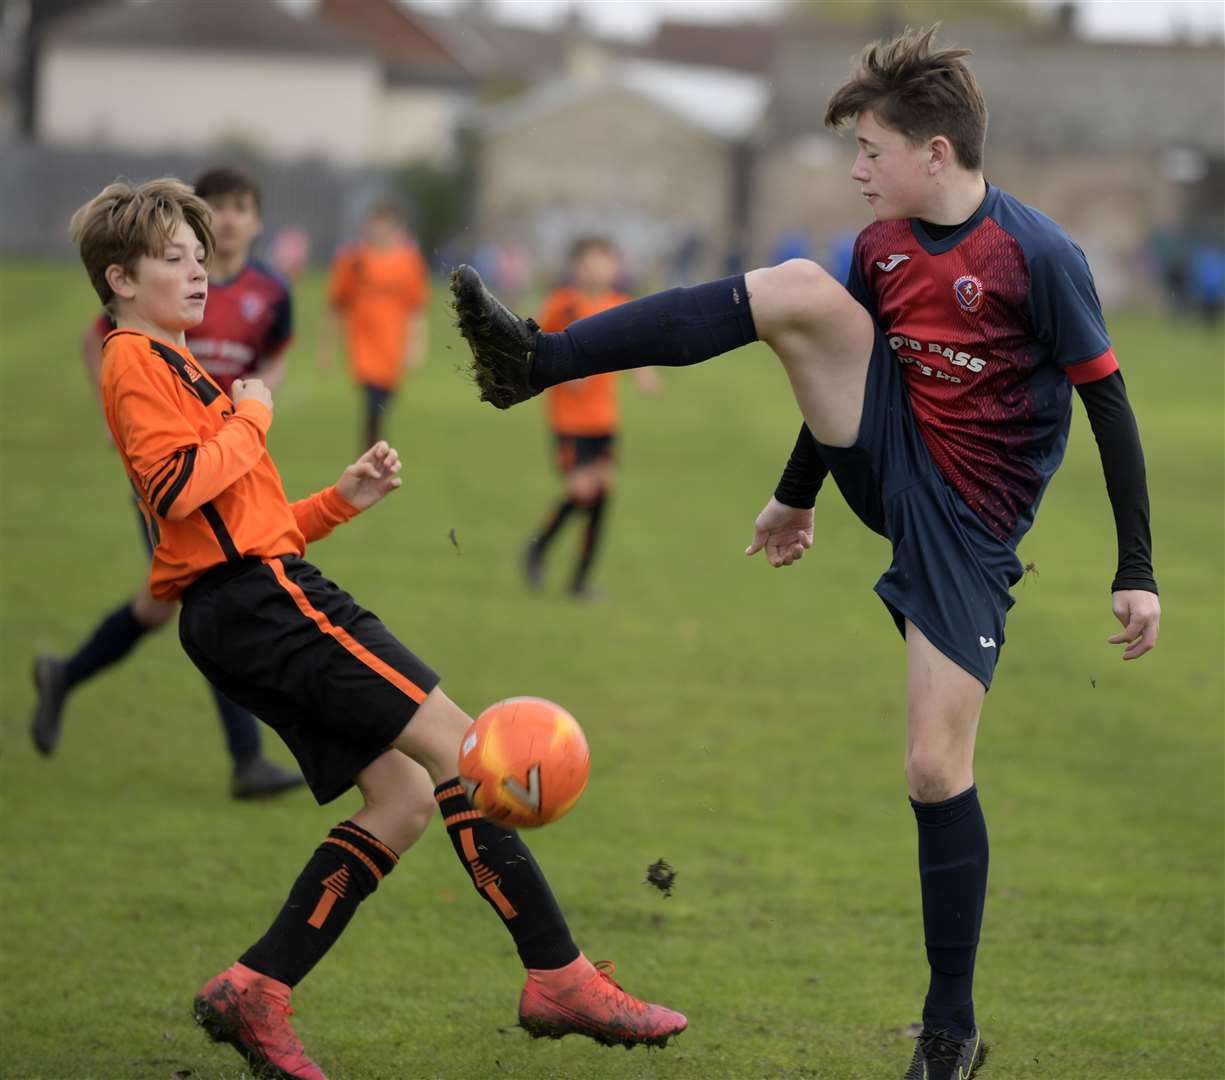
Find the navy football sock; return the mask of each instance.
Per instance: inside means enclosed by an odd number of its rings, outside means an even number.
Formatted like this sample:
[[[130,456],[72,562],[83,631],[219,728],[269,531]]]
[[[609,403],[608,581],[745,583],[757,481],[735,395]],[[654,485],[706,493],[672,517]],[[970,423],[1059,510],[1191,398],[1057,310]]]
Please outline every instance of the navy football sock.
[[[975,785],[949,800],[936,803],[911,802],[918,827],[918,843],[926,949],[931,971],[930,984],[923,1012],[924,1027],[930,1030],[946,1030],[961,1038],[969,1037],[975,1025],[972,997],[973,973],[985,899],[988,868],[988,836]]]
[[[214,699],[225,734],[227,747],[232,758],[236,763],[259,753],[261,749],[261,740],[258,721],[253,715],[228,699],[210,683],[207,683]]]
[[[690,288],[675,288],[629,302],[575,322],[559,333],[541,333],[537,336],[529,381],[535,391],[595,374],[654,365],[683,366],[698,363],[757,340],[743,273]]]
[[[65,688],[69,689],[123,658],[149,629],[136,618],[131,602],[127,602],[107,616],[97,627],[92,635],[65,664]]]

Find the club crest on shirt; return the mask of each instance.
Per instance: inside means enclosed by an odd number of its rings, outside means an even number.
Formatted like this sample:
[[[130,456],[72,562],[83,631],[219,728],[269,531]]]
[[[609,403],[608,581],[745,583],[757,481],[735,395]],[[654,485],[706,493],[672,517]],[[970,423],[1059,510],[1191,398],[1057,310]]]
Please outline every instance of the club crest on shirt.
[[[968,312],[975,312],[981,307],[984,296],[984,288],[981,280],[972,275],[963,275],[956,280],[953,287],[959,305]]]
[[[249,322],[256,322],[265,309],[265,303],[262,297],[255,293],[248,292],[241,296],[239,304],[240,313]]]

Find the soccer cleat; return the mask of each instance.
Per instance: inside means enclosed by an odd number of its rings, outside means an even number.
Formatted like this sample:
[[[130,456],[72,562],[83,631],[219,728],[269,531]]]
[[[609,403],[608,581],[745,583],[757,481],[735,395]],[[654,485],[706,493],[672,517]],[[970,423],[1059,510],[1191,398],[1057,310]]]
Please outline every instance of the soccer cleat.
[[[683,1015],[661,1006],[642,1001],[626,993],[611,976],[616,967],[606,960],[593,965],[581,954],[574,962],[557,971],[530,971],[519,1004],[519,1024],[533,1037],[561,1038],[569,1034],[585,1035],[604,1045],[624,1045],[627,1049],[640,1044],[663,1047],[669,1039],[685,1030],[688,1022]]]
[[[480,391],[480,399],[502,410],[531,398],[538,392],[531,387],[529,380],[530,369],[539,327],[532,319],[519,319],[489,292],[476,270],[462,264],[451,274],[451,291],[459,329],[472,351],[471,371]]]
[[[921,1032],[917,1038],[914,1055],[903,1080],[968,1080],[975,1075],[986,1055],[986,1047],[982,1042],[980,1033],[977,1027],[967,1039],[959,1039],[948,1031]]]
[[[289,1006],[291,987],[237,963],[202,986],[194,1002],[194,1019],[214,1041],[230,1044],[245,1058],[254,1075],[262,1080],[328,1080],[320,1067],[308,1058],[288,1019],[294,1012]]]
[[[31,735],[38,752],[50,756],[55,750],[61,735],[61,715],[67,691],[64,662],[54,657],[44,655],[36,658],[33,667],[33,679],[37,695],[37,701],[31,724]]]
[[[236,799],[245,799],[279,794],[304,784],[304,778],[296,771],[284,768],[256,754],[235,763],[231,784],[231,794]]]

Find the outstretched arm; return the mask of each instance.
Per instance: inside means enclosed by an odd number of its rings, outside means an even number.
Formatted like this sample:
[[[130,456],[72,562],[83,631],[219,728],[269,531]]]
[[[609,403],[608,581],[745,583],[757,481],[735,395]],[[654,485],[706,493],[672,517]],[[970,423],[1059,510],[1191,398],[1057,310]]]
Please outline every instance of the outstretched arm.
[[[402,484],[399,474],[402,468],[398,453],[384,441],[379,441],[343,471],[335,485],[290,504],[297,523],[308,543],[323,539],[338,525],[349,521],[360,512],[372,506]]]
[[[754,538],[746,550],[748,556],[764,549],[769,563],[774,567],[788,566],[800,559],[813,540],[813,510],[816,496],[828,471],[817,450],[817,444],[806,424],[801,427],[794,447],[774,494],[755,521]]]
[[[1110,643],[1125,645],[1124,660],[1136,659],[1153,648],[1159,634],[1160,608],[1151,560],[1151,539],[1145,463],[1136,421],[1126,393],[1122,374],[1117,370],[1104,378],[1077,385],[1099,448],[1107,489],[1115,519],[1118,548],[1117,571],[1111,586],[1113,613],[1125,629],[1109,638]]]

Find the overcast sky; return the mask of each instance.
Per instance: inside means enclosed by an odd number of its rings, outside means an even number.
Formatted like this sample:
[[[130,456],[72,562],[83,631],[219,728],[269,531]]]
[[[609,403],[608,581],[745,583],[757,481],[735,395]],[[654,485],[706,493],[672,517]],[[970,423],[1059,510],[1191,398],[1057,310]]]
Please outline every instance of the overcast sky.
[[[647,37],[660,17],[665,16],[684,20],[719,21],[773,17],[782,5],[782,0],[490,0],[497,17],[542,26],[555,25],[577,6],[590,26],[606,34],[629,37]],[[1196,38],[1225,35],[1225,0],[1081,0],[1080,26],[1088,37],[1166,40],[1184,33]],[[410,0],[417,6],[437,11],[453,10],[458,0]],[[1040,7],[1050,7],[1059,0],[1028,0]]]

